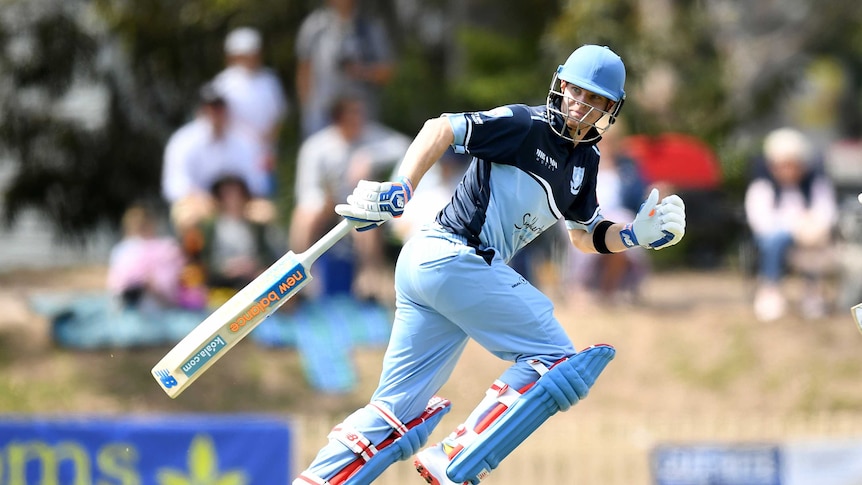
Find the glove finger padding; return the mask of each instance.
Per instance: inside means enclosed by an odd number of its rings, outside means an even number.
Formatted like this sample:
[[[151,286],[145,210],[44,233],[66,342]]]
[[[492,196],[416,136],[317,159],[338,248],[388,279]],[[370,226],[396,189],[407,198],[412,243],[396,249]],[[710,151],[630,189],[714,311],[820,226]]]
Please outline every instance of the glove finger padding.
[[[338,204],[335,208],[336,213],[351,221],[359,231],[371,229],[378,226],[384,222],[402,215],[406,204],[413,194],[412,185],[406,177],[402,177],[396,182],[380,182],[361,180],[357,185],[352,194],[347,197],[347,204]]]
[[[673,207],[678,208],[684,212],[685,205],[682,199],[678,195],[674,194],[669,196],[668,196],[663,199],[660,205],[667,209]]]
[[[664,234],[671,238],[662,243],[655,242],[650,245],[655,249],[659,249],[677,244],[682,238],[685,232],[685,213],[684,204],[681,198],[676,195],[671,195],[662,200],[656,209],[660,216],[661,224],[660,228]]]
[[[674,195],[666,197],[658,204],[659,193],[657,189],[653,189],[647,199],[642,205],[632,223],[626,225],[620,233],[622,241],[626,247],[632,247],[636,245],[652,249],[658,249],[676,244],[681,240],[685,231],[685,219],[684,204],[680,196]]]

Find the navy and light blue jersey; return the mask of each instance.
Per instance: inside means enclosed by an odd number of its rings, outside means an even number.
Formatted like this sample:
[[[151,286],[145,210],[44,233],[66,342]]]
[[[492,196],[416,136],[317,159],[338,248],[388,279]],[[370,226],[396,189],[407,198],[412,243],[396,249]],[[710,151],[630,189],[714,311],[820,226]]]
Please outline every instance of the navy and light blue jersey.
[[[443,115],[449,120],[455,135],[453,146],[456,152],[473,155],[473,160],[449,204],[437,215],[437,222],[451,232],[465,237],[470,245],[480,249],[494,248],[505,261],[509,261],[513,255],[560,219],[565,219],[567,228],[590,231],[602,219],[596,194],[596,180],[600,155],[595,142],[574,144],[555,134],[548,124],[546,106],[507,105],[488,111]]]

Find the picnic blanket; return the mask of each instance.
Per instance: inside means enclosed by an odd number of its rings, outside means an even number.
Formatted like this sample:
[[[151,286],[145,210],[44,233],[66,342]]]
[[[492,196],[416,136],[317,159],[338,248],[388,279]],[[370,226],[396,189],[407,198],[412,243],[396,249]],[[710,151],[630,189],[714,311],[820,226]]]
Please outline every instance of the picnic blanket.
[[[353,350],[359,346],[375,348],[385,347],[391,327],[391,311],[377,303],[357,300],[347,295],[316,301],[307,300],[289,310],[281,309],[262,322],[248,337],[262,347],[295,348],[299,353],[307,381],[315,389],[329,393],[350,392],[357,385],[357,374],[353,360]],[[210,310],[200,311],[177,309],[164,309],[157,312],[138,310],[120,305],[106,292],[36,295],[29,299],[31,310],[49,319],[54,342],[60,347],[85,350],[171,346],[180,340],[209,315]]]

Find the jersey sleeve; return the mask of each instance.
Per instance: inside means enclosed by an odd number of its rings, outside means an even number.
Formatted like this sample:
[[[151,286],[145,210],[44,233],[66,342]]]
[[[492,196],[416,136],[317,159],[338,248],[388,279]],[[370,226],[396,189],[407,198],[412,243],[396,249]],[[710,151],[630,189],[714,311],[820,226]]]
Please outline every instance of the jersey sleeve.
[[[456,153],[467,153],[481,159],[492,161],[496,163],[514,163],[513,155],[529,132],[532,125],[532,119],[529,111],[524,105],[506,105],[488,111],[451,114],[444,114],[451,125],[455,136],[452,146]]]

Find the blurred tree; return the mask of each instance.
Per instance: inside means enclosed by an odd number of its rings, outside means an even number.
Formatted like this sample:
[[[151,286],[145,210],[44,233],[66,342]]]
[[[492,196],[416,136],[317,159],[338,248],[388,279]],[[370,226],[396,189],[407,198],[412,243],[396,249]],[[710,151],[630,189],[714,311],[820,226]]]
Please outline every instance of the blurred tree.
[[[739,147],[754,146],[788,91],[798,83],[812,58],[831,55],[843,67],[849,80],[840,106],[844,126],[858,125],[862,101],[862,13],[854,0],[766,2],[674,0],[587,0],[580,2],[537,0],[363,0],[363,7],[383,16],[390,28],[399,59],[395,80],[386,88],[383,121],[408,134],[416,133],[424,120],[445,111],[480,109],[511,102],[542,103],[554,69],[576,47],[585,43],[609,44],[625,58],[629,72],[628,99],[624,114],[635,132],[683,131],[704,139],[718,150],[728,175],[740,178],[745,158]],[[114,223],[131,200],[158,197],[162,150],[168,135],[193,113],[198,87],[222,68],[222,42],[227,31],[242,24],[257,27],[264,36],[265,59],[279,74],[289,95],[293,95],[295,35],[301,20],[323,0],[135,0],[5,0],[0,15],[0,145],[18,169],[4,194],[5,220],[10,223],[27,206],[43,210],[63,234],[83,234],[105,221]],[[282,136],[281,172],[284,204],[290,204],[297,136],[295,103]]]
[[[163,147],[170,133],[190,117],[195,107],[198,89],[224,67],[223,41],[230,29],[242,26],[250,26],[260,31],[263,38],[263,56],[265,64],[276,71],[288,96],[292,98],[295,73],[295,34],[301,21],[320,2],[313,0],[286,2],[275,0],[191,0],[180,2],[168,0],[145,0],[130,2],[119,0],[93,0],[115,38],[119,40],[128,59],[135,91],[148,98],[146,110],[159,118],[163,125],[170,128],[159,133],[159,150]],[[296,104],[291,99],[288,118],[281,133],[278,173],[281,180],[279,191],[280,205],[286,205],[291,200],[292,178],[295,165],[294,154],[299,143],[297,131]],[[161,154],[154,162],[160,173]]]
[[[561,59],[553,56],[543,45],[544,35],[561,10],[556,2],[541,0],[502,3],[483,0],[468,2],[469,7],[465,9],[465,22],[457,32],[453,48],[459,51],[457,76],[452,81],[452,88],[458,107],[465,109],[484,109],[510,103],[544,104],[549,84],[555,70],[565,57]]]
[[[259,28],[265,37],[265,56],[286,82],[292,78],[293,30],[283,25],[295,25],[311,6],[296,2],[236,0],[148,0],[132,2],[117,0],[11,0],[4,3],[0,25],[0,39],[8,47],[0,52],[3,87],[0,91],[0,144],[18,167],[4,196],[4,220],[11,224],[23,208],[32,207],[45,212],[62,236],[81,236],[105,222],[115,225],[127,204],[138,199],[158,201],[162,152],[168,136],[194,112],[199,87],[223,67],[223,39],[228,30],[241,24]]]
[[[609,0],[568,3],[549,33],[549,43],[560,58],[575,47],[588,43],[611,46],[625,60],[627,68],[627,99],[624,111],[633,131],[643,133],[658,133],[668,131],[683,131],[713,142],[722,138],[733,124],[734,113],[726,104],[727,92],[720,75],[725,65],[711,37],[710,16],[699,1],[641,0]]]
[[[829,55],[838,58],[851,80],[844,95],[841,116],[843,126],[859,126],[862,100],[862,26],[862,11],[855,0],[837,0],[825,3],[808,0],[751,3],[737,0],[706,2],[694,0],[592,0],[566,4],[549,33],[549,44],[558,57],[584,42],[611,45],[625,58],[628,70],[626,116],[635,131],[646,133],[680,131],[700,137],[720,151],[727,173],[734,177],[743,175],[740,166],[747,155],[738,151],[737,146],[748,151],[754,150],[763,134],[771,128],[789,93],[804,81],[807,67],[815,56]]]
[[[115,137],[129,118],[119,119],[116,124],[105,126],[105,121],[114,111],[115,105],[103,84],[95,82],[99,76],[97,31],[89,31],[72,14],[73,8],[81,6],[79,2],[13,2],[4,6],[1,39],[7,48],[0,55],[3,77],[3,93],[0,97],[0,140],[8,156],[20,164],[19,170],[4,195],[5,219],[10,223],[24,207],[33,206],[43,209],[62,232],[71,232],[91,224],[93,215],[102,211],[118,216],[117,203],[126,197],[138,195],[137,188],[125,174],[146,182],[131,160],[139,151],[132,145],[122,152],[115,148],[128,139]]]

